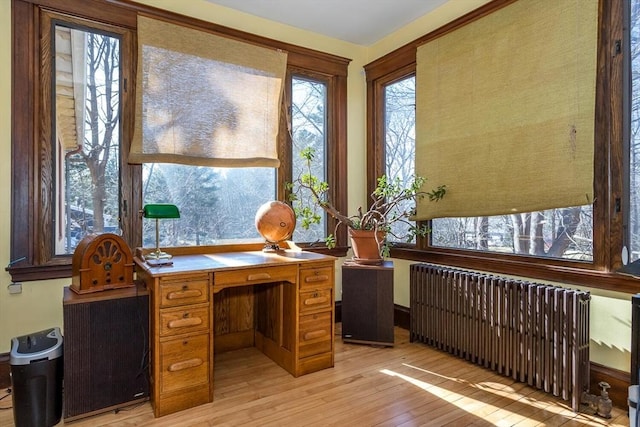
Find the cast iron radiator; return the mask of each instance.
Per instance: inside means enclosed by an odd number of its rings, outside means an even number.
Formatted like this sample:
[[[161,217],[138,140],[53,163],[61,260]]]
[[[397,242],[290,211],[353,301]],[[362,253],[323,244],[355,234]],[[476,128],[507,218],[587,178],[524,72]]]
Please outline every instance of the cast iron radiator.
[[[578,411],[583,391],[589,391],[589,319],[590,293],[586,292],[430,264],[412,264],[410,268],[410,338],[412,342],[418,341],[460,357],[571,402],[574,411]]]

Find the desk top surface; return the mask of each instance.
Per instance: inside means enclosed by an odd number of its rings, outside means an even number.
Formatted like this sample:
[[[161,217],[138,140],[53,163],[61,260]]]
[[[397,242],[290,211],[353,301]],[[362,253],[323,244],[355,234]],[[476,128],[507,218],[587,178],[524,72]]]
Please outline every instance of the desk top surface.
[[[213,271],[236,270],[240,269],[284,265],[293,265],[316,261],[335,261],[335,257],[316,253],[301,251],[284,250],[275,252],[249,251],[227,252],[200,254],[176,255],[171,259],[172,265],[152,266],[136,256],[135,261],[137,265],[146,271],[152,276],[156,276],[185,273],[200,271],[206,272]]]

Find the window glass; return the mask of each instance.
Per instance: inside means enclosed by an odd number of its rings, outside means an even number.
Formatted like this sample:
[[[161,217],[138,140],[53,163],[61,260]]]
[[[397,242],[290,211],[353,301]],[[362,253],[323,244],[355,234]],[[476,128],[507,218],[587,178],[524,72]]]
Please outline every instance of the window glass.
[[[629,261],[640,259],[640,0],[630,0],[630,27],[631,103],[630,109],[631,113],[629,164],[630,169],[629,184]]]
[[[466,218],[442,218],[432,220],[431,246],[440,247],[528,255],[584,261],[593,261],[592,216],[592,205],[558,209],[512,215]],[[409,184],[415,172],[415,77],[411,76],[384,86],[385,142],[385,173],[392,179],[398,178],[405,184]],[[404,236],[411,223],[396,223],[388,237],[390,241],[401,242],[396,236]],[[398,208],[405,210],[407,206]]]
[[[12,50],[20,53],[11,59],[12,91],[17,94],[12,103],[11,174],[12,188],[10,260],[7,270],[14,281],[43,280],[71,276],[73,254],[78,243],[86,233],[110,231],[120,234],[131,249],[143,246],[143,227],[146,247],[154,244],[153,221],[139,217],[144,203],[171,201],[179,205],[189,226],[178,230],[179,221],[159,221],[177,229],[165,244],[217,241],[252,239],[262,241],[254,226],[256,209],[265,201],[285,198],[292,171],[292,155],[290,151],[291,113],[280,109],[282,119],[278,123],[278,153],[285,153],[278,168],[224,170],[168,172],[174,165],[143,165],[128,162],[134,132],[137,41],[136,11],[107,2],[100,8],[85,8],[85,0],[67,0],[58,3],[54,12],[48,5],[49,1],[18,0],[11,10]],[[350,59],[297,46],[295,55],[288,55],[286,72],[311,77],[296,79],[301,83],[311,82],[321,93],[322,104],[316,111],[322,118],[308,122],[318,125],[323,138],[328,138],[329,155],[321,148],[328,178],[345,175],[346,136],[347,72]],[[187,219],[191,214],[181,200],[194,193],[178,194],[174,183],[165,177],[177,175],[184,180],[198,174],[213,175],[215,179],[204,178],[196,185],[200,204],[192,213],[203,212],[209,221],[220,221],[216,226]],[[287,50],[288,43],[253,35],[246,42],[277,50]],[[148,16],[183,26],[184,20],[172,12],[147,10]],[[72,42],[75,32],[85,38],[92,34],[94,45],[104,47],[89,53],[89,42]],[[341,247],[335,254],[345,253],[346,233],[339,229],[337,237]],[[341,210],[346,204],[346,191],[339,191],[336,203]],[[238,35],[233,29],[221,29],[220,36],[237,39]],[[213,180],[212,199],[200,195]],[[58,121],[58,113],[64,113],[73,120]],[[60,55],[56,55],[56,45],[67,45]],[[190,27],[207,30],[207,23]],[[162,186],[153,180],[165,181]]]
[[[433,246],[514,254],[518,254],[586,261],[593,260],[592,216],[592,204],[586,206],[510,215],[463,218],[441,218],[432,220],[431,242]]]
[[[291,82],[291,126],[292,148],[292,175],[294,179],[304,172],[305,164],[300,155],[301,151],[307,148],[312,148],[315,153],[315,159],[312,163],[311,173],[323,181],[327,180],[326,146],[327,142],[326,128],[327,114],[327,87],[326,83],[306,77],[294,76]],[[317,210],[321,218],[319,224],[311,224],[308,230],[298,224],[294,232],[293,240],[299,242],[314,242],[323,241],[324,237],[333,232],[333,230],[326,231],[326,215],[323,211]],[[303,205],[309,206],[314,204],[303,201]],[[307,192],[300,192],[299,197],[304,197]]]
[[[411,76],[388,85],[384,87],[385,143],[385,173],[391,181],[399,180],[403,187],[408,187],[413,180],[415,172],[415,76]],[[410,226],[416,223],[395,222],[392,227],[387,239],[392,242],[402,242],[401,238],[407,235]],[[411,201],[403,201],[403,205],[396,206],[397,212],[403,212],[414,207]],[[416,243],[414,238],[410,243]]]
[[[275,168],[221,168],[153,163],[143,165],[143,203],[168,203],[176,205],[180,212],[180,219],[171,219],[159,220],[159,243],[161,247],[175,246],[212,245],[239,242],[255,242],[263,241],[255,227],[255,213],[263,203],[275,199],[276,189]],[[143,247],[155,247],[155,220],[143,219]]]
[[[72,254],[81,239],[87,234],[109,232],[120,234],[119,217],[120,191],[120,41],[117,37],[55,25],[55,85],[55,130],[54,156],[56,160],[53,164],[56,187],[55,232],[55,255]]]

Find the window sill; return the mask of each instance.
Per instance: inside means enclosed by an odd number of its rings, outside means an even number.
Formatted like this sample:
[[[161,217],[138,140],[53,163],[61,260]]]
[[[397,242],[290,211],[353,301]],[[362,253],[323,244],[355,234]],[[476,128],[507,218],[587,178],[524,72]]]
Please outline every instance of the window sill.
[[[349,247],[337,247],[329,249],[325,246],[321,247],[311,246],[306,247],[301,247],[302,250],[337,257],[346,257]]]
[[[614,271],[607,271],[594,269],[592,264],[564,263],[558,260],[549,260],[537,259],[533,263],[530,257],[493,257],[455,251],[421,250],[403,247],[391,249],[391,256],[395,258],[423,262],[428,262],[498,274],[502,274],[553,282],[575,286],[581,286],[627,293],[635,293],[640,291],[640,280]]]
[[[49,264],[37,266],[32,265],[12,266],[5,269],[11,275],[12,282],[24,282],[65,278],[72,278],[72,268],[71,257],[60,258]],[[194,251],[209,251],[214,252],[240,250],[261,250],[264,244],[249,244],[247,245],[233,245],[209,246],[203,246],[198,249],[191,247],[172,248],[174,253],[178,254],[183,253],[194,253]],[[337,247],[329,250],[326,246],[319,247],[301,247],[302,250],[337,257],[345,257],[349,248],[347,247]]]
[[[72,275],[72,267],[71,262],[63,264],[51,264],[36,266],[31,265],[27,266],[17,266],[7,267],[6,270],[10,273],[12,282],[24,282],[42,280],[46,280],[64,278],[70,278]]]

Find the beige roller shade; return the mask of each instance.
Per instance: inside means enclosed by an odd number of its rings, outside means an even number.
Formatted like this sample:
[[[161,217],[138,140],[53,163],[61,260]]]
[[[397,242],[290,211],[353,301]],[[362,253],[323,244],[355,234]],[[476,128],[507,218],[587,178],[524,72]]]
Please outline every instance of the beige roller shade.
[[[445,183],[449,193],[438,203],[423,201],[418,206],[417,219],[496,215],[590,204],[593,200],[593,167],[598,17],[598,0],[520,0],[419,47],[417,52],[416,91],[416,173],[427,177],[429,189]]]
[[[286,53],[145,17],[138,16],[138,68],[136,90],[136,112],[134,136],[129,159],[129,163],[165,162],[206,166],[231,167],[276,167],[280,164],[277,155],[277,140],[280,106],[287,61]]]

